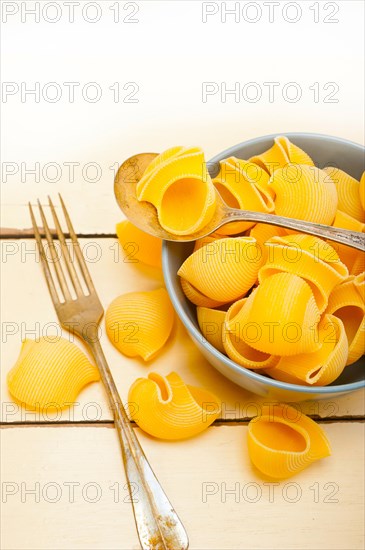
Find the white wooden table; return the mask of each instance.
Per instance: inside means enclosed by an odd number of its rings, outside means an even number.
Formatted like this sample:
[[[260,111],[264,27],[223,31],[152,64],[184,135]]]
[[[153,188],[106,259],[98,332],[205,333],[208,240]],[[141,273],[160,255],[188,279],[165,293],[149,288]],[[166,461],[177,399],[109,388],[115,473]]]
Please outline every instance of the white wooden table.
[[[234,143],[268,133],[303,130],[339,135],[359,142],[363,141],[361,58],[363,7],[362,2],[339,2],[338,24],[325,25],[323,5],[318,5],[320,22],[314,25],[308,2],[300,2],[303,18],[292,26],[282,19],[280,9],[273,24],[263,19],[252,25],[244,21],[222,23],[221,13],[202,22],[202,2],[137,2],[139,24],[113,23],[113,2],[98,2],[103,16],[94,25],[75,15],[75,23],[67,22],[64,3],[59,1],[62,17],[58,23],[34,22],[30,16],[22,23],[20,10],[31,3],[15,2],[20,11],[3,25],[3,80],[10,82],[98,82],[104,93],[103,100],[92,104],[77,96],[74,102],[21,101],[20,91],[2,105],[6,134],[2,152],[7,176],[2,189],[2,227],[8,229],[1,241],[2,300],[1,377],[1,548],[5,550],[129,550],[139,548],[117,440],[105,394],[100,384],[91,384],[80,395],[75,407],[53,416],[26,412],[13,402],[6,388],[6,375],[15,362],[23,337],[57,332],[56,318],[35,251],[35,241],[24,232],[30,225],[26,202],[62,192],[86,253],[94,282],[104,306],[122,292],[157,288],[164,283],[160,271],[126,262],[114,236],[116,222],[123,219],[113,197],[112,183],[115,166],[131,154],[142,151],[160,150],[177,143],[202,145],[209,157]],[[259,477],[250,465],[246,445],[247,423],[265,401],[224,379],[200,354],[178,322],[167,348],[151,365],[122,357],[102,334],[102,344],[123,401],[134,378],[155,370],[164,375],[174,369],[190,384],[201,385],[219,394],[223,402],[222,417],[198,438],[172,443],[153,440],[136,429],[154,470],[183,521],[193,550],[276,549],[326,549],[361,550],[364,545],[364,392],[328,401],[302,403],[302,410],[320,422],[330,439],[333,453],[289,481],[272,484]],[[264,98],[258,102],[219,100],[220,93],[202,102],[202,81],[231,84],[239,80],[260,82],[279,81],[281,89],[290,81],[296,81],[303,91],[303,98],[297,103]],[[138,82],[138,103],[114,102],[109,87],[116,83]],[[321,91],[330,80],[339,84],[338,103],[316,102],[309,87],[319,81]],[[96,163],[101,171],[93,183],[83,170],[88,163]],[[62,167],[58,181],[51,182],[53,172],[44,172],[50,162]],[[123,18],[129,13],[124,2],[118,2]],[[68,166],[77,162],[73,179]],[[39,171],[39,177],[28,172],[33,168]]]

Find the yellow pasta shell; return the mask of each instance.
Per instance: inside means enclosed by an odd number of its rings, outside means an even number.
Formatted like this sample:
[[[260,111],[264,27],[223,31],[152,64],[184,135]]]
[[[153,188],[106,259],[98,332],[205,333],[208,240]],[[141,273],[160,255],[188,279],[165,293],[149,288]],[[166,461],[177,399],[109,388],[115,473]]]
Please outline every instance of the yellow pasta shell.
[[[252,462],[258,470],[270,478],[283,479],[290,477],[301,471],[315,461],[331,455],[330,445],[324,432],[318,424],[304,414],[288,405],[280,404],[275,404],[270,406],[264,406],[261,415],[251,420],[248,426],[248,451]]]
[[[311,158],[307,153],[297,146],[290,141],[287,137],[283,136],[278,136],[275,140],[285,151],[289,159],[290,164],[291,163],[305,165],[314,166],[313,160]]]
[[[318,308],[321,313],[326,309],[329,295],[335,286],[346,279],[348,275],[347,267],[342,263],[333,247],[321,239],[308,235],[298,234],[284,237],[273,237],[265,243],[268,250],[266,264],[259,270],[259,279],[260,283],[275,273],[284,272],[296,274],[306,280],[313,292]]]
[[[209,308],[215,308],[224,305],[225,302],[218,301],[208,297],[195,288],[194,286],[185,279],[181,278],[180,280],[182,289],[185,295],[189,301],[198,306]]]
[[[137,197],[140,201],[148,201],[156,207],[160,224],[168,231],[177,235],[185,235],[192,234],[205,226],[213,216],[216,206],[216,197],[215,190],[207,169],[203,151],[199,148],[187,148],[177,147],[164,152],[160,158],[154,159],[152,166],[148,167],[136,187]]]
[[[199,250],[203,246],[207,245],[212,243],[218,239],[220,239],[224,238],[224,236],[217,233],[213,233],[211,234],[206,236],[195,241],[194,249],[193,251]]]
[[[130,221],[125,220],[116,225],[116,231],[118,239],[122,247],[126,254],[126,261],[130,263],[135,263],[139,261],[148,265],[161,268],[162,240],[144,232],[135,226]]]
[[[27,339],[23,341],[21,351],[17,361],[8,374],[7,381],[9,391],[16,400],[34,409],[63,408],[73,403],[84,386],[100,379],[99,373],[96,367],[92,365],[86,356],[77,345],[63,338],[55,337],[41,337],[38,341]]]
[[[327,313],[332,314],[337,317],[343,322],[348,341],[348,356],[346,364],[349,365],[358,360],[365,352],[365,315],[364,292],[364,279],[362,274],[356,277],[350,277],[349,280],[337,286],[330,295],[327,309]]]
[[[274,367],[280,358],[257,350],[248,345],[245,341],[240,338],[228,329],[231,319],[235,318],[247,299],[245,298],[234,303],[229,309],[225,315],[225,319],[226,321],[223,326],[222,340],[224,349],[230,359],[234,361],[241,366],[250,369],[262,369]]]
[[[351,275],[357,275],[365,270],[365,256],[363,252],[345,245],[337,243],[331,243],[341,260],[347,267]],[[365,232],[365,224],[357,220],[344,212],[337,210],[336,216],[332,226],[343,228],[352,231]]]
[[[221,304],[230,302],[243,297],[255,282],[257,278],[258,271],[262,261],[262,255],[255,239],[248,237],[237,237],[220,239],[202,247],[187,258],[178,271],[179,276],[187,281],[203,295]]]
[[[365,228],[365,224],[357,220],[348,214],[339,210],[337,210],[335,218],[332,225],[335,227],[337,227],[360,232],[364,232]]]
[[[264,246],[266,242],[270,239],[275,236],[286,236],[287,234],[286,230],[283,228],[268,224],[261,223],[257,223],[250,231],[250,236],[256,239],[257,243],[261,250],[263,255],[263,265],[267,261],[268,253],[267,247]]]
[[[202,432],[218,417],[221,407],[220,400],[213,394],[205,389],[193,387],[185,384],[177,373],[173,372],[164,377],[156,373],[150,373],[147,378],[138,378],[132,385],[129,391],[128,402],[133,404],[133,409],[137,411],[133,418],[141,429],[153,436],[160,439],[177,440],[192,437]]]
[[[277,273],[264,280],[250,295],[236,315],[227,323],[227,327],[230,332],[254,348],[265,353],[278,356],[285,356],[314,351],[319,348],[318,340],[317,327],[320,318],[320,314],[310,287],[304,280],[296,275],[287,273]]]
[[[337,243],[333,245],[337,252],[343,264],[347,266],[350,275],[357,275],[361,273],[365,270],[365,256],[363,252],[348,246]]]
[[[257,188],[263,195],[264,200],[270,205],[270,200],[266,199],[268,194],[273,199],[275,195],[272,188],[268,185],[270,176],[266,170],[257,164],[243,159],[239,159],[236,157],[230,157],[226,160],[232,163],[240,169],[244,173],[246,178],[253,183]]]
[[[338,168],[332,167],[327,167],[323,169],[329,176],[336,186],[338,197],[338,209],[351,216],[361,222],[364,222],[364,210],[361,203],[360,196],[360,184],[357,180]]]
[[[325,314],[321,322],[319,328],[319,341],[321,345],[320,349],[311,353],[306,353],[288,357],[281,357],[277,365],[266,371],[272,378],[290,383],[302,385],[324,386],[329,384],[336,380],[340,375],[345,367],[348,355],[348,342],[344,326],[341,320],[332,315]]]
[[[170,335],[174,320],[174,311],[165,288],[152,291],[127,293],[116,298],[107,309],[105,319],[106,331],[110,341],[120,352],[129,357],[139,356],[145,361],[152,359],[163,347]]]
[[[289,158],[287,153],[285,149],[278,139],[279,138],[275,138],[273,146],[261,154],[251,157],[249,161],[256,164],[266,170],[269,175],[273,174],[278,168],[283,167],[289,162]]]
[[[294,144],[285,136],[277,136],[274,140],[274,145],[266,151],[260,155],[252,157],[250,161],[255,163],[265,169],[269,174],[273,174],[277,168],[283,167],[289,163],[300,164],[314,166],[313,162],[309,155],[300,148]]]
[[[252,179],[248,174],[250,165],[254,166],[253,164],[246,161],[239,160],[233,157],[220,162],[220,171],[217,177],[213,179],[213,183],[228,206],[245,210],[272,213],[274,210],[274,203],[271,195],[267,192],[268,186],[268,175],[258,165],[256,168],[260,173],[256,180]],[[254,225],[254,222],[234,222],[225,225],[218,229],[217,232],[226,235],[241,233]],[[261,180],[266,183],[260,184],[257,180]]]
[[[365,210],[365,171],[364,171],[361,177],[359,184],[359,190],[360,202],[363,210]]]
[[[155,170],[162,164],[174,157],[176,157],[186,153],[189,150],[185,147],[181,146],[175,146],[166,150],[155,157],[150,163],[145,170],[143,175],[144,177],[150,174]],[[138,185],[138,190],[141,188],[141,184]],[[197,150],[195,147],[193,151]]]
[[[226,312],[205,307],[197,307],[197,317],[199,326],[204,338],[220,352],[225,354],[225,349],[223,343],[223,326],[226,315]]]
[[[311,166],[296,164],[290,164],[282,168],[277,169],[272,176],[269,183],[273,188],[276,194],[275,205],[275,211],[277,215],[305,220],[317,223],[331,225],[334,219],[337,209],[337,194],[336,187],[329,176],[323,171],[315,167]]]

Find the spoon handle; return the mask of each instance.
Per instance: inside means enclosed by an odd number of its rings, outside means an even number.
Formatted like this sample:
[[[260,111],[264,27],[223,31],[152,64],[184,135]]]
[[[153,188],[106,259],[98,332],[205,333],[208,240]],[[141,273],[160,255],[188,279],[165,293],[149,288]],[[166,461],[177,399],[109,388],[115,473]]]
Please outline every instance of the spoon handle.
[[[345,229],[284,217],[278,215],[227,208],[221,225],[234,221],[245,221],[259,223],[264,223],[316,236],[349,246],[356,249],[363,251],[365,250],[365,233],[350,231]]]

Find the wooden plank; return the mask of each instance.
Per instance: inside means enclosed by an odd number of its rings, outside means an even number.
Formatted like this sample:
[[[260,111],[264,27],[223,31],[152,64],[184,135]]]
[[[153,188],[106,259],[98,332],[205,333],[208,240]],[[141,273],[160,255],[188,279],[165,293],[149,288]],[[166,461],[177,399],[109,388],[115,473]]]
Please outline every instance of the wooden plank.
[[[198,438],[173,443],[154,440],[138,432],[145,451],[158,477],[182,519],[189,534],[192,550],[218,549],[222,550],[247,549],[308,549],[359,550],[363,548],[364,522],[364,424],[348,422],[324,425],[332,446],[333,456],[316,463],[295,477],[273,484],[263,479],[251,466],[246,447],[246,426],[211,427]],[[9,550],[87,550],[102,549],[129,550],[138,548],[131,507],[128,500],[117,437],[114,429],[103,427],[34,428],[22,427],[2,429],[2,548]],[[70,499],[72,483],[74,488],[74,497]],[[138,487],[134,496],[138,499]]]
[[[0,241],[2,252],[2,281],[4,290],[1,304],[2,324],[1,353],[1,386],[2,422],[40,422],[56,420],[71,421],[112,419],[103,389],[100,384],[92,384],[81,393],[75,407],[63,411],[41,413],[26,411],[13,402],[7,390],[6,375],[15,362],[19,352],[22,338],[53,334],[61,334],[37,256],[34,239]],[[222,418],[232,421],[247,418],[257,414],[258,406],[268,399],[258,397],[227,380],[210,365],[195,347],[181,323],[177,321],[173,334],[165,350],[151,363],[144,364],[141,360],[125,358],[108,341],[102,324],[102,343],[123,401],[127,401],[128,389],[134,380],[155,370],[164,375],[175,370],[190,384],[208,388],[219,395],[223,402]],[[126,261],[116,239],[81,239],[81,246],[90,260],[88,264],[102,303],[106,306],[118,295],[128,291],[154,289],[163,285],[162,273],[158,270]],[[326,418],[364,415],[364,392],[360,391],[340,398],[302,404],[305,413]],[[69,334],[62,332],[67,339]]]

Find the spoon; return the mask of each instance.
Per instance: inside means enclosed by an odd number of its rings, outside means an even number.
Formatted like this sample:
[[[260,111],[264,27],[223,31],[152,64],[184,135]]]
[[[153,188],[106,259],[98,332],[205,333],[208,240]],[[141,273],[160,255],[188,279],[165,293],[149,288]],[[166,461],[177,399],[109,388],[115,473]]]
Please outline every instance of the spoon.
[[[155,206],[145,201],[138,201],[136,194],[136,186],[150,162],[156,157],[158,153],[141,153],[128,158],[120,167],[116,175],[114,183],[114,192],[118,204],[128,219],[136,226],[145,232],[168,241],[194,241],[212,233],[222,226],[230,222],[244,221],[269,224],[331,240],[363,251],[365,250],[365,234],[325,225],[264,213],[237,209],[228,207],[216,189],[216,210],[210,222],[197,232],[187,235],[176,235],[167,231],[160,225]]]

